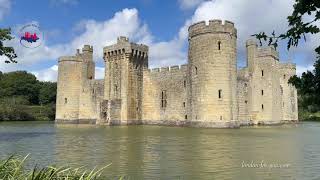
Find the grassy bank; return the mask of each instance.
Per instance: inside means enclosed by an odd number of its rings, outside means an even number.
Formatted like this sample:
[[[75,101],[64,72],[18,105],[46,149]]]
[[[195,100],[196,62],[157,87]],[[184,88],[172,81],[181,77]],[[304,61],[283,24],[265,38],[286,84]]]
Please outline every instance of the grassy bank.
[[[7,159],[0,160],[0,179],[11,180],[51,180],[55,179],[72,180],[84,180],[105,179],[101,177],[102,170],[109,166],[109,165],[100,169],[86,170],[83,168],[56,167],[52,166],[41,168],[35,167],[31,169],[27,169],[25,162],[27,157],[24,158],[12,156]]]
[[[0,121],[47,121],[54,120],[55,116],[55,106],[54,104],[42,105],[44,106],[36,105],[14,105],[14,106],[6,104],[0,104]]]

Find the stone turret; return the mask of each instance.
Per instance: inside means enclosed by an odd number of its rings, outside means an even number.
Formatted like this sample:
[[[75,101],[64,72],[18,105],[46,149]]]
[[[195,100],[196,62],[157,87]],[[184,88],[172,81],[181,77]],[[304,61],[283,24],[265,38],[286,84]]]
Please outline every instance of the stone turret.
[[[189,104],[191,105],[189,111],[190,112],[188,120],[206,123],[215,123],[222,126],[231,126],[237,119],[236,80],[237,82],[236,75],[237,71],[236,64],[236,49],[237,31],[232,22],[226,20],[223,24],[221,20],[212,20],[207,24],[203,21],[190,26],[189,29],[189,73]]]
[[[106,63],[105,78],[105,99],[108,100],[109,104],[116,104],[121,108],[116,112],[112,112],[108,114],[114,114],[110,118],[111,122],[116,123],[125,124],[129,123],[133,120],[137,120],[141,119],[141,110],[142,92],[143,74],[143,70],[148,68],[148,46],[141,44],[130,43],[127,37],[117,37],[117,43],[113,45],[104,47],[104,59]]]

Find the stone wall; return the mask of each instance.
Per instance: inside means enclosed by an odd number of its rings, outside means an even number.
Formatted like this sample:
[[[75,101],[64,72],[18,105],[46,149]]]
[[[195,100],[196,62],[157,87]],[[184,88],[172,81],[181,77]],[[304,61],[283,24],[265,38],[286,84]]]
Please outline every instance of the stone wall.
[[[173,121],[184,121],[188,119],[187,114],[187,85],[187,65],[183,65],[179,66],[175,66],[158,68],[145,71],[144,76],[142,110],[142,119],[146,121],[158,121],[162,120]]]
[[[280,66],[280,81],[281,89],[282,101],[281,103],[283,112],[283,116],[282,120],[298,120],[298,112],[297,95],[297,91],[295,87],[291,84],[288,83],[289,78],[295,75],[296,73],[296,69],[295,64],[291,63],[281,63]]]

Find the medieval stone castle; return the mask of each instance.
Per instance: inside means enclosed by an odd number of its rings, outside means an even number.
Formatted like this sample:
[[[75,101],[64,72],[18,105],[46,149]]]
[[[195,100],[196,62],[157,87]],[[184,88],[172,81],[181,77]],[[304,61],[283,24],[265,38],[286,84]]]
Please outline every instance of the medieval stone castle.
[[[103,56],[105,63],[105,77],[101,80],[95,80],[95,64],[93,60],[93,47],[85,44],[81,53],[78,49],[75,56],[65,56],[59,58],[58,82],[56,108],[56,123],[83,123],[113,125],[148,124],[178,126],[209,127],[238,127],[242,125],[261,124],[274,124],[298,120],[297,97],[297,91],[293,86],[287,83],[289,78],[296,73],[295,64],[287,63],[280,63],[278,53],[273,47],[258,47],[254,40],[246,41],[247,57],[247,67],[237,70],[237,30],[231,21],[212,20],[208,23],[200,22],[189,26],[189,40],[188,63],[184,65],[148,69],[148,46],[129,42],[127,37],[119,37],[116,44],[104,47]]]

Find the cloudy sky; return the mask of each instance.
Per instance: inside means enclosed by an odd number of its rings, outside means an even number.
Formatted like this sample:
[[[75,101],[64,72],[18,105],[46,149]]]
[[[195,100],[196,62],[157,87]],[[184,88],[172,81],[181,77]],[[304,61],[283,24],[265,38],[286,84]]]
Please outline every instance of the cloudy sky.
[[[200,21],[214,19],[230,20],[235,22],[238,32],[238,67],[245,67],[245,41],[250,35],[261,31],[272,32],[272,29],[282,33],[287,27],[286,17],[292,12],[293,0],[189,0],[122,0],[114,1],[108,0],[104,1],[66,0],[36,0],[32,1],[14,0],[0,0],[0,28],[11,27],[16,39],[5,43],[14,47],[18,56],[18,64],[4,64],[4,57],[0,57],[0,71],[6,72],[17,70],[26,70],[35,74],[40,80],[55,81],[57,74],[57,57],[65,55],[73,55],[77,48],[81,48],[85,44],[91,44],[94,48],[94,58],[96,65],[97,78],[103,78],[104,66],[102,58],[102,47],[115,43],[117,36],[128,36],[131,41],[147,44],[150,48],[149,64],[152,68],[156,67],[183,64],[187,62],[187,29],[190,24]],[[299,47],[287,51],[284,44],[279,49],[282,62],[293,62],[297,64],[297,74],[312,68],[315,57],[314,49],[319,42],[320,35],[307,37],[307,43],[301,43]],[[38,25],[44,33],[44,40],[41,46],[34,49],[26,48],[20,45],[18,36],[20,28],[31,23]]]

